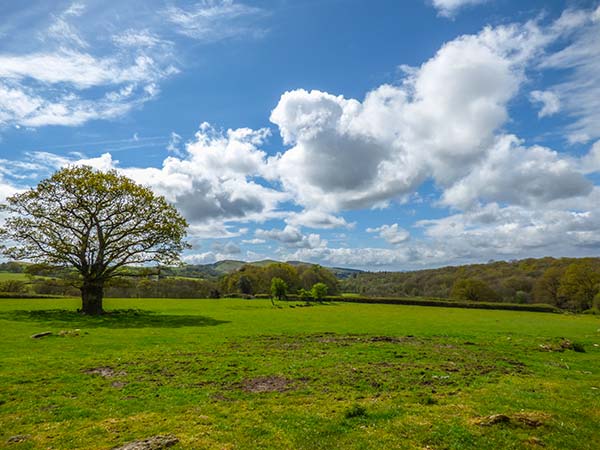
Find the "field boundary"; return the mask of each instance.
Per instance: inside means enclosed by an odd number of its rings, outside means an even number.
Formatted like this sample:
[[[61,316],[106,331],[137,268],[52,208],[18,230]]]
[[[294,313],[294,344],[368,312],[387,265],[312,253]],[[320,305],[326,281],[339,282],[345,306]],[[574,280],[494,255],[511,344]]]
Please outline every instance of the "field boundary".
[[[489,302],[480,302],[457,300],[452,300],[439,298],[403,297],[356,297],[334,296],[327,296],[324,301],[333,302],[358,303],[367,304],[387,304],[417,306],[443,307],[477,309],[504,310],[536,312],[555,313],[562,313],[560,309],[548,304],[524,304]],[[295,295],[287,295],[287,301],[299,301],[304,300]],[[270,298],[269,294],[257,294],[254,298]]]

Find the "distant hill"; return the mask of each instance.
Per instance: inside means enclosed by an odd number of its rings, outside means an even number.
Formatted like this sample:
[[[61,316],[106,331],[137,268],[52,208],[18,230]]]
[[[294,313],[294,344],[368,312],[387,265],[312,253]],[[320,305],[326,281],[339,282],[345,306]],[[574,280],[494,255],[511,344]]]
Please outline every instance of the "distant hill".
[[[574,263],[586,263],[600,276],[600,258],[558,258],[546,257],[507,261],[493,261],[486,264],[474,264],[406,272],[364,272],[342,280],[341,285],[342,291],[368,296],[412,297],[417,296],[444,298],[449,298],[453,287],[458,280],[473,279],[484,283],[498,295],[503,301],[518,301],[529,302],[534,300],[536,283],[545,272],[552,267],[563,273],[568,266]]]
[[[165,268],[163,270],[163,275],[177,276],[193,278],[205,278],[210,279],[215,278],[235,272],[245,265],[249,265],[263,267],[274,263],[278,263],[279,261],[267,259],[253,262],[248,262],[236,260],[224,260],[209,264],[192,265],[188,264],[182,266]],[[339,268],[337,267],[333,268],[327,267],[338,279],[345,279],[357,274],[362,273],[362,271],[354,269]],[[286,261],[286,263],[295,266],[305,265],[310,266],[314,264],[299,261]]]

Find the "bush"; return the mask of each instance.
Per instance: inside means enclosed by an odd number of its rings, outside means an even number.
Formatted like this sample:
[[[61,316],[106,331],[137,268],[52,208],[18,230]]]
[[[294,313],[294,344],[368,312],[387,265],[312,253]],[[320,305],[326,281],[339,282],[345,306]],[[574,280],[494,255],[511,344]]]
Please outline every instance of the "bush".
[[[353,406],[348,409],[345,413],[345,418],[350,418],[363,417],[367,415],[367,411],[365,407],[361,405],[357,404],[354,404]]]
[[[312,296],[315,300],[316,300],[320,302],[324,299],[327,294],[328,288],[326,284],[322,283],[317,283],[312,286],[311,292]]]
[[[7,280],[0,282],[0,292],[11,293],[23,293],[27,291],[27,285],[24,281],[18,280],[12,280]]]

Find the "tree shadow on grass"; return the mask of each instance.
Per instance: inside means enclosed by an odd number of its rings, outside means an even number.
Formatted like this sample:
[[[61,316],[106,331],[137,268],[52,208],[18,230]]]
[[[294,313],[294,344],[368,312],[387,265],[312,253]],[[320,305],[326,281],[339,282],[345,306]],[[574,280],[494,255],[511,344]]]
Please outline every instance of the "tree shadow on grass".
[[[133,328],[164,328],[197,327],[216,326],[230,322],[228,321],[217,320],[209,317],[196,315],[180,315],[158,314],[152,311],[140,310],[111,310],[100,316],[87,316],[76,311],[54,309],[50,310],[14,310],[0,313],[0,319],[4,320],[34,322],[50,327],[67,328],[114,328],[118,329]]]

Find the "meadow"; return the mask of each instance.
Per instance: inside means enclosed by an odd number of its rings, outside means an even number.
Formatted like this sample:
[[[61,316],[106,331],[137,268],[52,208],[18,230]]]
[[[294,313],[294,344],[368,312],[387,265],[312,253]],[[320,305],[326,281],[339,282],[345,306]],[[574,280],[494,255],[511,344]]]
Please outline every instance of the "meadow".
[[[533,448],[558,449],[600,449],[600,320],[599,316],[394,305],[331,303],[307,307],[295,302],[281,302],[274,308],[268,300],[236,300],[105,299],[105,308],[113,313],[98,318],[77,315],[78,299],[46,299],[24,300],[0,299],[0,449],[106,449],[156,435],[174,435],[180,442],[173,449],[510,449]],[[50,330],[54,334],[34,340],[32,334]]]

